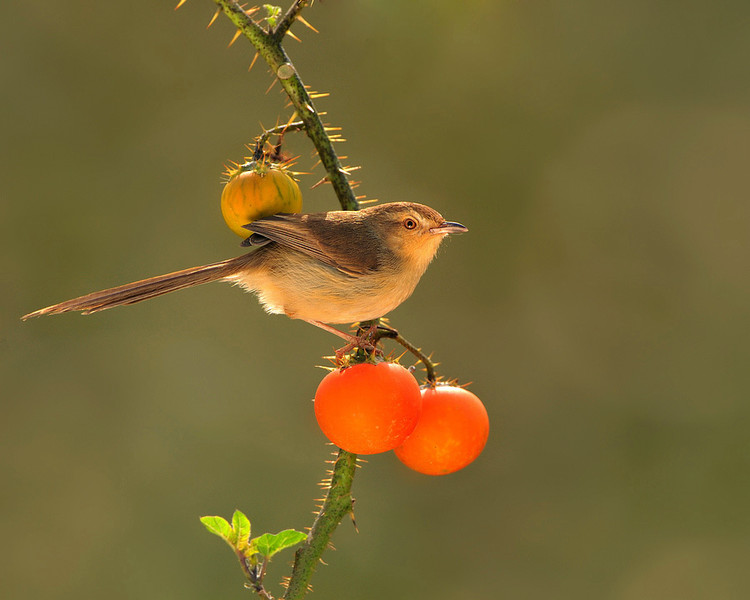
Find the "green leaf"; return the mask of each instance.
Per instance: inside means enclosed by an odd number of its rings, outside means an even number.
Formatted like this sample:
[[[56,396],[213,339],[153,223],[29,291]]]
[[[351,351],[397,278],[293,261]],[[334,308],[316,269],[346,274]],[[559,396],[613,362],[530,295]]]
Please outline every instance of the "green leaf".
[[[291,529],[288,529],[275,534],[266,533],[254,539],[252,543],[257,552],[268,558],[272,557],[273,555],[286,548],[296,545],[305,540],[307,536],[305,533]]]
[[[269,4],[264,4],[263,7],[266,11],[267,15],[266,20],[271,27],[275,27],[278,20],[281,15],[282,10],[280,6],[277,6]]]
[[[233,534],[232,526],[223,517],[217,516],[204,516],[200,518],[200,520],[208,531],[218,536],[231,543],[230,540]]]
[[[232,517],[232,528],[234,531],[233,541],[235,546],[238,550],[242,551],[248,546],[251,529],[251,525],[249,520],[245,514],[238,510],[235,510]]]

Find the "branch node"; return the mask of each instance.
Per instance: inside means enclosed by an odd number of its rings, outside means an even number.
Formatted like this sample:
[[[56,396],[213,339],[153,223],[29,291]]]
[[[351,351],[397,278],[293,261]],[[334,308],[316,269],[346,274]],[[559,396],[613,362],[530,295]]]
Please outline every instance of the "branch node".
[[[277,69],[276,74],[279,79],[283,80],[287,80],[294,76],[296,72],[292,64],[290,63],[284,63]]]

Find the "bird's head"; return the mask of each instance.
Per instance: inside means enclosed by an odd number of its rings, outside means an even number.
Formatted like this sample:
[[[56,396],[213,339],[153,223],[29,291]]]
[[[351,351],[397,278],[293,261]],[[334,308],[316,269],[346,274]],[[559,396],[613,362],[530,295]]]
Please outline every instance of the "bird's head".
[[[395,202],[362,209],[361,213],[367,213],[366,218],[392,253],[395,258],[404,262],[404,267],[410,266],[424,270],[434,256],[441,242],[448,234],[466,232],[467,228],[462,224],[445,220],[440,213],[425,205],[407,202]]]

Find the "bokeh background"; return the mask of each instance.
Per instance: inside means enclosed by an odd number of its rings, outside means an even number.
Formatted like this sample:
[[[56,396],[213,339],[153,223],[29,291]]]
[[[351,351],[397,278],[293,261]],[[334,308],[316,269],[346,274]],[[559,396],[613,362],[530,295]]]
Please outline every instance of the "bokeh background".
[[[287,47],[306,84],[332,95],[316,104],[349,140],[341,147],[370,198],[426,202],[471,231],[446,243],[411,300],[391,314],[393,325],[441,361],[441,372],[470,385],[488,406],[493,430],[478,462],[451,477],[433,478],[410,473],[391,455],[372,456],[354,481],[358,534],[344,521],[314,580],[314,598],[547,599],[736,599],[750,597],[750,369],[747,362],[750,331],[750,5],[745,1],[390,2],[325,0],[304,14],[321,34],[296,26]],[[204,531],[197,516],[245,510],[258,532],[309,526],[318,483],[331,450],[314,424],[311,399],[335,339],[302,323],[264,315],[252,298],[229,286],[212,285],[86,318],[70,315],[20,323],[20,314],[82,293],[234,255],[240,241],[224,226],[218,207],[223,164],[240,158],[258,130],[290,115],[263,65],[246,72],[254,51],[244,39],[227,48],[233,30],[223,17],[207,32],[213,2],[193,0],[174,13],[175,2],[69,2],[4,2],[0,11],[0,280],[0,536],[0,578],[6,598],[245,598],[241,574],[227,548]],[[299,160],[307,211],[335,208],[330,188],[308,189],[322,175],[303,136],[288,140]],[[274,560],[268,582],[272,589],[288,570],[291,552]]]

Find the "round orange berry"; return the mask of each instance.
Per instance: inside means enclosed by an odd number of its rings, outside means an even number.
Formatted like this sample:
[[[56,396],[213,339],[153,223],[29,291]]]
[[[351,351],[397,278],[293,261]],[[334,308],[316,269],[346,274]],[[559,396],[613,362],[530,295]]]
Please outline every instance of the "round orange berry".
[[[441,475],[454,472],[468,465],[477,458],[485,446],[489,432],[489,421],[486,409],[478,397],[464,388],[446,385],[422,389],[422,409],[420,418],[414,430],[399,447],[395,448],[395,454],[405,465],[418,472],[430,475]]]
[[[342,449],[359,454],[372,454],[385,452],[399,446],[413,430],[419,417],[422,400],[418,383],[412,374],[402,366],[394,363],[382,362],[377,364],[363,363],[333,371],[322,380],[316,392],[314,406],[317,422],[326,437]]]

